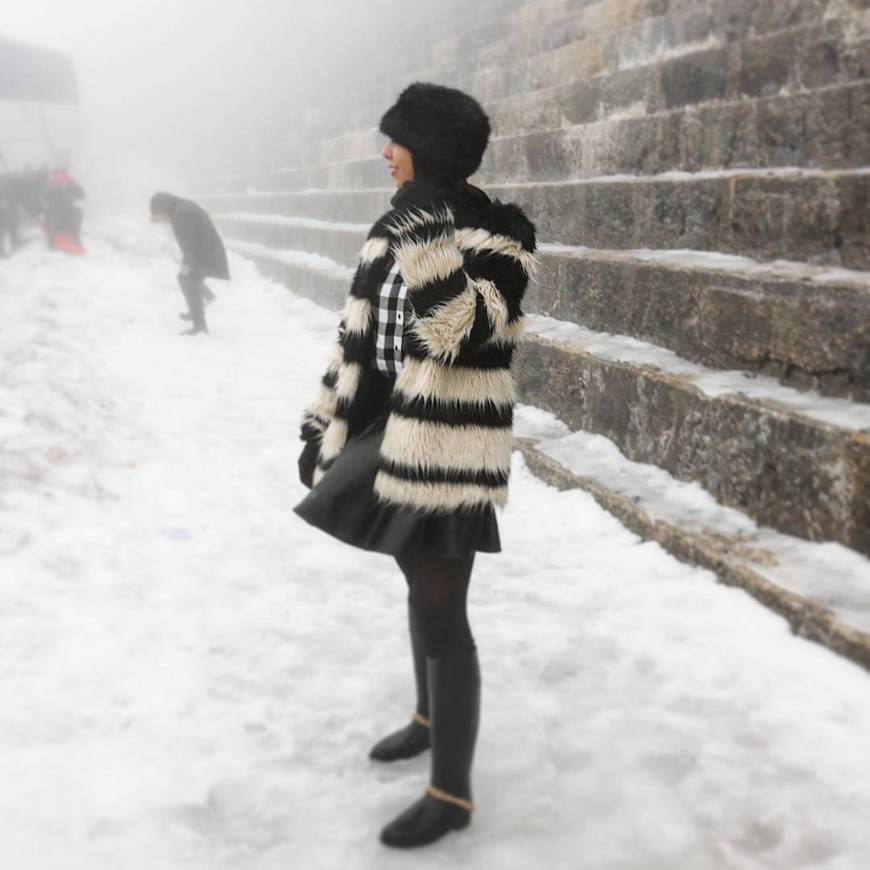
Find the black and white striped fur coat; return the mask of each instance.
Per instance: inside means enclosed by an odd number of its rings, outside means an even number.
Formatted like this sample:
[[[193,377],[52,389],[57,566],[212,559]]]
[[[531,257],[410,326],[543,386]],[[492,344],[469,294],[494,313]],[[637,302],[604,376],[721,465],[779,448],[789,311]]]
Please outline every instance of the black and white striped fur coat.
[[[510,369],[514,348],[522,330],[521,301],[535,266],[535,229],[518,207],[493,201],[472,187],[464,196],[436,195],[417,182],[407,185],[393,198],[393,207],[373,225],[365,242],[341,321],[338,344],[315,401],[304,414],[302,438],[319,440],[315,487],[348,442],[377,415],[378,385],[385,381],[373,366],[374,350],[373,299],[395,261],[408,289],[409,316],[406,330],[404,363],[387,400],[389,410],[375,482],[376,496],[386,503],[440,513],[463,507],[505,504],[511,463],[514,387]]]

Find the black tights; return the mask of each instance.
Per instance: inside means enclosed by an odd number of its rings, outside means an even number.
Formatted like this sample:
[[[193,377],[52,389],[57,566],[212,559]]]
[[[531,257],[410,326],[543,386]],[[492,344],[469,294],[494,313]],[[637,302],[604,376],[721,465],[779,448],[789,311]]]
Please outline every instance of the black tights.
[[[459,559],[435,558],[411,552],[398,556],[396,560],[406,579],[409,591],[409,603],[414,611],[422,638],[427,657],[436,658],[472,652],[476,649],[467,616],[467,595],[475,554]]]

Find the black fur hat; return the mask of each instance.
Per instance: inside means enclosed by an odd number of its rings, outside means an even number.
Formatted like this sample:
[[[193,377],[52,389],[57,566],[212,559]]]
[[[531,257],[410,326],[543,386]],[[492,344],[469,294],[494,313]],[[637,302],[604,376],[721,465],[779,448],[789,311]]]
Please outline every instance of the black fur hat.
[[[451,181],[464,180],[478,169],[488,142],[491,128],[487,115],[475,99],[459,90],[429,83],[413,83],[400,94],[396,103],[385,113],[380,122],[380,131],[398,144],[406,148],[412,153],[417,174],[426,178]]]

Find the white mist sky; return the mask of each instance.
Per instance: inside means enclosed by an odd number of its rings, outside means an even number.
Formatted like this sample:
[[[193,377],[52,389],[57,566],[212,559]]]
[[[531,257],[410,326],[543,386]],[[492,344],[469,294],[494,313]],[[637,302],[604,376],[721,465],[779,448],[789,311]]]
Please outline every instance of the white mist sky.
[[[287,132],[307,105],[317,103],[316,88],[346,89],[355,81],[352,58],[365,39],[376,38],[381,21],[388,28],[397,0],[320,0],[34,0],[4,3],[0,35],[71,54],[76,66],[80,91],[83,134],[88,165],[114,163],[117,176],[125,156],[141,170],[142,161],[169,171],[210,160],[219,146],[268,126]],[[346,64],[348,73],[337,72],[337,64]]]

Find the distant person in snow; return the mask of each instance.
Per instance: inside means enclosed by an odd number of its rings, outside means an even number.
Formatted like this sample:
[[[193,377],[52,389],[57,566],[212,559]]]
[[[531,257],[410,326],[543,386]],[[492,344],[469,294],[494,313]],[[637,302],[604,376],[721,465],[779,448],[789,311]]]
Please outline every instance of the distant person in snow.
[[[77,202],[85,197],[85,192],[65,168],[55,170],[49,174],[44,196],[45,204],[45,229],[49,246],[69,254],[84,254],[81,238],[83,211]]]
[[[467,827],[472,816],[471,769],[479,719],[480,671],[465,604],[476,553],[501,551],[495,507],[505,505],[511,463],[514,390],[510,366],[522,325],[521,301],[535,266],[535,229],[518,206],[498,202],[466,181],[480,165],[491,132],[488,118],[476,100],[455,89],[420,83],[409,86],[379,122],[389,141],[382,153],[398,190],[387,213],[375,222],[363,247],[342,320],[333,361],[323,377],[318,397],[304,414],[301,435],[305,444],[299,462],[300,479],[312,490],[294,510],[307,522],[350,545],[393,556],[407,581],[409,622],[417,701],[409,723],[375,743],[369,756],[382,763],[415,756],[432,747],[431,776],[426,793],[380,832],[383,844],[404,848],[429,844],[451,831]]]
[[[191,328],[182,334],[190,335],[208,332],[205,317],[205,304],[214,300],[214,295],[204,282],[207,277],[228,281],[230,276],[224,244],[210,217],[202,207],[191,201],[161,191],[152,197],[150,204],[151,217],[153,221],[171,223],[174,234],[182,253],[183,260],[178,280],[188,307],[188,312],[180,317],[191,321]]]

